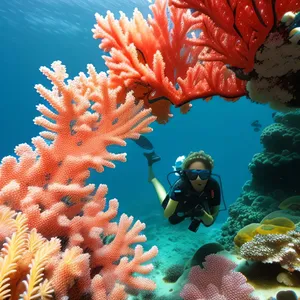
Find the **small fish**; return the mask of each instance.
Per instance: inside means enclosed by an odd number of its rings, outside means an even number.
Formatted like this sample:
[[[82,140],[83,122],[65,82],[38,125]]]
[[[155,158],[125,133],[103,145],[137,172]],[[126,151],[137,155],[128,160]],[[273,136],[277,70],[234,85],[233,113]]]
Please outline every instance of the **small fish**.
[[[261,126],[261,123],[260,125],[259,120],[256,120],[252,122],[251,125],[251,126],[256,127],[257,126]]]

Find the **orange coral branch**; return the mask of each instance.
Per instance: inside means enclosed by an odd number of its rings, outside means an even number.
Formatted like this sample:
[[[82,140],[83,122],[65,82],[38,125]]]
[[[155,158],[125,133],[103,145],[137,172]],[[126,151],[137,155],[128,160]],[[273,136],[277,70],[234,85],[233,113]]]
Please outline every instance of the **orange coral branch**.
[[[94,294],[91,289],[93,277],[100,274],[105,286],[105,293],[108,299],[116,295],[124,294],[124,288],[116,286],[118,281],[123,286],[137,286],[134,280],[126,277],[138,272],[147,273],[137,264],[146,261],[140,259],[131,247],[132,244],[145,241],[145,236],[139,234],[146,226],[138,221],[129,229],[128,224],[134,220],[124,215],[119,224],[113,221],[118,211],[118,201],[114,199],[109,202],[109,206],[105,212],[107,187],[102,184],[96,191],[94,185],[85,183],[89,176],[89,169],[93,168],[100,172],[106,167],[115,168],[113,161],[126,161],[126,154],[111,153],[106,149],[110,145],[126,146],[125,138],[136,139],[142,134],[152,130],[149,126],[156,118],[150,115],[152,109],[143,109],[143,102],[137,104],[132,92],[127,94],[124,101],[117,103],[121,88],[113,88],[104,73],[98,74],[92,65],[88,66],[88,76],[82,73],[72,80],[65,81],[68,77],[65,67],[59,62],[52,63],[53,71],[45,67],[40,69],[54,85],[50,91],[41,85],[36,86],[37,91],[47,100],[50,105],[38,105],[38,109],[43,115],[34,119],[35,123],[44,127],[46,131],[41,132],[41,137],[32,139],[34,148],[26,144],[18,145],[15,150],[18,159],[12,156],[5,157],[0,166],[0,203],[21,211],[27,216],[29,228],[34,228],[46,238],[59,237],[64,241],[63,248],[67,250],[54,258],[47,267],[47,280],[42,283],[39,270],[45,261],[45,253],[41,253],[34,258],[28,251],[26,257],[27,266],[32,260],[32,270],[27,280],[25,297],[29,298],[37,292],[37,283],[41,283],[40,292],[49,295],[50,285],[54,288],[55,294],[58,298],[68,296],[75,300],[87,293]],[[112,279],[107,278],[110,271],[118,266],[121,257],[132,254],[135,262],[125,275],[120,271]],[[2,234],[8,234],[15,228],[13,223],[7,221],[12,215],[8,213],[3,213],[0,221],[7,222]],[[141,281],[138,287],[142,289],[155,289],[155,284],[151,281]],[[149,259],[157,254],[157,247],[143,253]],[[105,245],[103,239],[111,235],[115,236],[115,241]],[[22,274],[28,270],[24,266],[18,272]],[[94,284],[99,287],[99,280],[95,278]],[[99,257],[98,251],[107,253]],[[153,268],[149,265],[149,272]],[[13,256],[10,260],[14,263]],[[23,289],[18,286],[18,291]],[[119,246],[115,247],[116,242]]]

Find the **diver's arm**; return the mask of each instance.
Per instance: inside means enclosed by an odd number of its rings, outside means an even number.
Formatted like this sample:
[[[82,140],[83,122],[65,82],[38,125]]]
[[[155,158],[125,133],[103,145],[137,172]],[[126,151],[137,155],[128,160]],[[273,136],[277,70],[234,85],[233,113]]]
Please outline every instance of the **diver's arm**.
[[[168,203],[164,211],[164,217],[168,218],[173,215],[175,211],[178,204],[178,202],[171,199],[169,199]]]
[[[161,204],[162,204],[165,199],[167,195],[167,193],[162,184],[155,178],[155,177],[151,179],[151,182],[153,185],[157,194],[159,200]],[[175,211],[178,204],[178,202],[173,200],[170,198],[168,201],[167,205],[164,210],[164,217],[169,218]]]
[[[219,207],[221,206],[213,206],[211,209],[211,214],[208,214],[204,209],[204,214],[201,218],[201,219],[206,226],[212,225],[212,224],[215,220],[218,214],[219,210]]]
[[[215,220],[219,212],[220,206],[220,205],[216,206],[213,206],[211,209],[211,214],[214,219]]]

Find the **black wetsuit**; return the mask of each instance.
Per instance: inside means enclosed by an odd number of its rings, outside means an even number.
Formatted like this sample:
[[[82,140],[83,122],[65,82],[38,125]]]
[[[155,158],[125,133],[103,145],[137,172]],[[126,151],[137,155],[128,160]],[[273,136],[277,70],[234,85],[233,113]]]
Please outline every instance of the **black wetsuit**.
[[[165,209],[168,203],[169,199],[171,199],[178,202],[176,209],[172,216],[169,217],[169,222],[172,224],[177,224],[181,222],[187,217],[182,215],[196,208],[197,205],[203,207],[207,213],[211,214],[211,209],[215,206],[219,206],[221,201],[220,196],[220,187],[218,183],[215,179],[211,178],[208,180],[203,192],[200,193],[194,190],[194,189],[189,181],[182,178],[180,178],[173,186],[162,203],[162,207]]]

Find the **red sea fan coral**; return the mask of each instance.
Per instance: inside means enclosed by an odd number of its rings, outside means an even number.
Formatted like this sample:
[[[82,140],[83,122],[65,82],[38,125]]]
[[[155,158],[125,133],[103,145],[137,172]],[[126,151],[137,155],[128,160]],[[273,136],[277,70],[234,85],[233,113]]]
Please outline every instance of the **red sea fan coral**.
[[[194,266],[191,270],[189,276],[189,282],[184,287],[180,295],[185,300],[259,300],[250,294],[255,290],[251,285],[247,284],[245,276],[241,273],[233,271],[237,264],[220,255],[212,254],[206,257],[206,262],[203,263],[205,269],[201,269],[200,266]]]
[[[133,90],[136,97],[145,102],[145,107],[152,107],[152,113],[158,117],[158,123],[166,123],[170,115],[170,105],[181,106],[181,112],[187,112],[190,107],[189,101],[199,98],[204,98],[208,99],[212,96],[218,94],[233,100],[245,93],[245,86],[244,82],[236,78],[234,73],[217,63],[207,63],[203,64],[198,61],[198,57],[203,48],[198,45],[192,45],[188,36],[198,27],[201,18],[192,16],[189,10],[178,9],[174,6],[170,6],[167,0],[161,0],[150,6],[154,16],[146,21],[138,10],[134,11],[133,19],[129,20],[122,12],[120,20],[116,20],[112,13],[108,12],[106,18],[96,14],[97,24],[94,30],[94,38],[101,39],[100,48],[110,53],[110,56],[104,56],[109,72],[112,86],[124,86],[124,91]]]
[[[21,212],[26,216],[29,229],[35,229],[46,238],[60,238],[64,251],[59,257],[53,256],[47,270],[57,300],[67,296],[74,300],[81,299],[88,294],[94,299],[126,299],[125,286],[137,289],[153,290],[156,284],[147,278],[134,276],[136,273],[147,274],[154,268],[151,264],[143,265],[157,254],[156,246],[144,252],[142,246],[138,245],[133,249],[133,245],[146,241],[146,237],[140,233],[146,226],[139,221],[133,222],[133,218],[123,214],[118,222],[114,220],[118,212],[118,200],[112,199],[105,211],[107,189],[106,185],[100,185],[97,190],[93,184],[86,184],[91,168],[103,173],[104,167],[114,168],[113,160],[126,161],[126,154],[115,154],[106,150],[109,145],[126,146],[125,138],[134,139],[152,130],[148,125],[156,119],[150,115],[151,109],[143,109],[142,102],[136,104],[132,93],[128,94],[123,104],[118,104],[117,99],[120,88],[113,89],[109,87],[109,81],[103,72],[98,74],[92,65],[88,66],[89,77],[82,73],[76,79],[65,81],[68,76],[65,68],[59,61],[52,64],[53,71],[45,67],[40,69],[54,85],[50,91],[41,85],[35,86],[39,93],[48,101],[48,105],[38,105],[38,109],[43,115],[35,119],[36,124],[43,126],[47,130],[40,133],[41,137],[31,139],[35,149],[25,143],[16,147],[15,152],[18,157],[10,156],[3,158],[0,167],[0,204]],[[4,210],[0,219],[1,227],[0,236],[8,235],[15,230],[14,223],[10,221],[11,213]]]
[[[258,49],[265,41],[272,28],[278,24],[284,14],[289,11],[296,11],[300,9],[300,1],[270,1],[232,0],[228,1],[224,0],[172,0],[172,4],[179,8],[191,8],[195,11],[195,15],[202,15],[201,21],[198,24],[201,31],[200,36],[191,40],[194,45],[205,47],[204,51],[201,52],[199,59],[206,61],[221,61],[231,66],[243,69],[247,73],[253,69],[254,63],[254,58]]]
[[[243,0],[239,1],[235,0],[228,1],[220,0],[173,0],[172,2],[176,7],[192,8],[196,10],[196,14],[202,13],[202,16],[199,28],[202,31],[199,37],[190,40],[195,44],[206,48],[202,51],[199,58],[204,61],[221,61],[225,64],[244,69],[248,73],[253,67],[255,54],[260,45],[263,43],[267,35],[273,26],[274,20],[271,1],[259,1]]]
[[[290,107],[300,107],[299,99],[300,90],[297,86],[300,71],[298,67],[288,67],[290,62],[299,61],[299,47],[298,42],[300,29],[299,18],[291,15],[300,9],[299,1],[239,0],[157,0],[150,7],[154,16],[146,20],[139,11],[135,10],[133,17],[130,21],[122,12],[120,20],[116,20],[110,12],[104,17],[96,14],[97,24],[94,30],[94,38],[101,39],[100,48],[111,55],[104,58],[109,69],[112,86],[123,86],[123,94],[132,89],[137,99],[144,100],[146,108],[150,106],[159,123],[166,123],[172,115],[170,109],[171,103],[185,113],[189,110],[191,101],[199,98],[210,100],[212,96],[218,95],[229,101],[234,101],[245,95],[249,96],[253,102],[268,103],[274,108],[283,109]],[[280,68],[280,74],[273,73],[275,78],[265,78],[261,69],[270,69],[268,60],[272,60],[275,67]],[[294,22],[292,27],[287,25],[286,18]],[[282,91],[278,94],[278,88]],[[278,60],[278,56],[283,58]]]
[[[298,84],[300,76],[299,56],[300,48],[299,42],[300,36],[300,24],[299,19],[300,1],[270,0],[253,1],[249,0],[196,0],[171,0],[172,4],[181,9],[192,9],[194,17],[198,18],[197,26],[200,33],[189,40],[192,45],[202,48],[199,58],[203,62],[220,61],[235,73],[237,77],[247,83],[245,93],[251,100],[257,103],[269,103],[273,109],[284,111],[300,107],[300,89]]]

